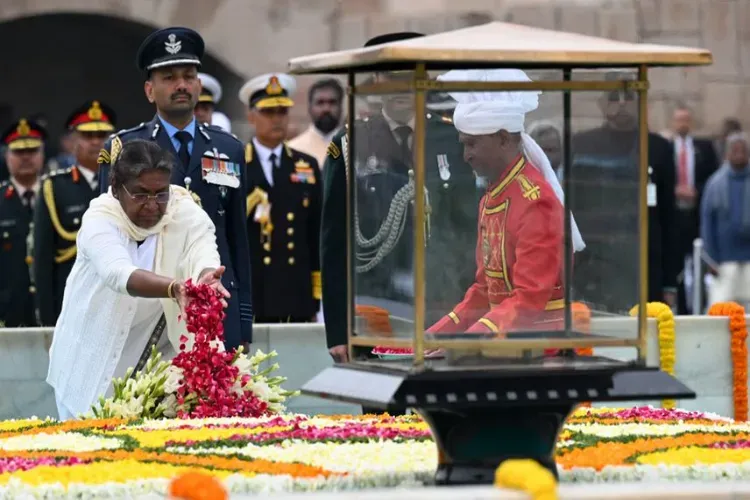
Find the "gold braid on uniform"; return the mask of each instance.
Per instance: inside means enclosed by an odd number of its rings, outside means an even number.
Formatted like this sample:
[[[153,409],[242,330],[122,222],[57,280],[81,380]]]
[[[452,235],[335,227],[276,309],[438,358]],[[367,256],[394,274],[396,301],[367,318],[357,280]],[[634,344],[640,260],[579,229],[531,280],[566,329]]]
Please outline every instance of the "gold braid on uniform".
[[[311,279],[312,281],[312,294],[314,300],[322,300],[322,286],[321,271],[313,271]]]
[[[43,184],[43,193],[52,224],[56,232],[63,240],[73,242],[74,244],[66,249],[62,250],[58,250],[58,255],[54,259],[57,264],[63,263],[75,257],[77,252],[77,248],[75,243],[77,235],[77,231],[68,231],[62,226],[57,212],[52,181],[52,178],[46,178]]]

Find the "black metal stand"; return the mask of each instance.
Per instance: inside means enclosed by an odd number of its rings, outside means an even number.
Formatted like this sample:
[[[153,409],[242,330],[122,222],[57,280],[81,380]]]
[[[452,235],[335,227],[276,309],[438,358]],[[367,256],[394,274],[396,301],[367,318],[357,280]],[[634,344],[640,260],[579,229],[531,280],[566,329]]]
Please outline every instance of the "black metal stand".
[[[547,407],[470,409],[458,412],[435,410],[418,410],[430,426],[439,451],[439,462],[436,477],[437,485],[492,484],[496,468],[505,460],[517,458],[531,458],[550,470],[557,477],[556,463],[553,456],[558,435],[567,417],[576,405],[567,404]]]
[[[559,433],[568,415],[582,402],[675,399],[694,399],[696,394],[673,377],[659,370],[599,357],[555,357],[489,363],[481,359],[469,360],[462,365],[450,365],[445,361],[430,361],[426,371],[415,373],[408,371],[408,363],[372,361],[331,367],[320,373],[301,389],[305,394],[355,403],[388,411],[413,407],[430,426],[439,451],[439,462],[435,482],[442,485],[492,484],[496,468],[506,459],[526,458],[535,460],[557,475],[553,452]]]

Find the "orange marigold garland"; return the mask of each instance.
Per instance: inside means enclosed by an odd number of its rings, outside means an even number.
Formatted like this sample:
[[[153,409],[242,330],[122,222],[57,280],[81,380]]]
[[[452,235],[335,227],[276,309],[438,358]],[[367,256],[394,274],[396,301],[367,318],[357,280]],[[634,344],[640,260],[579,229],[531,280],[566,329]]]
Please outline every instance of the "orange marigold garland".
[[[711,316],[729,316],[729,329],[731,336],[730,350],[733,369],[733,390],[734,420],[739,421],[746,421],[748,417],[748,351],[746,342],[748,334],[744,307],[734,302],[714,303],[707,312]]]
[[[573,302],[571,308],[574,328],[583,333],[590,333],[591,329],[591,312],[586,304],[578,302]],[[583,356],[593,356],[593,347],[582,347],[575,350],[578,355]],[[581,405],[585,407],[590,407],[592,403],[585,402]]]
[[[647,317],[654,318],[657,320],[658,340],[659,347],[660,365],[661,370],[673,376],[676,355],[675,348],[675,328],[674,315],[672,310],[667,304],[659,302],[651,302],[647,304]],[[662,408],[671,409],[675,408],[676,404],[675,400],[662,400]],[[631,316],[637,315],[638,311],[638,306],[634,306],[630,312]]]
[[[198,471],[192,471],[183,474],[173,479],[170,484],[169,489],[169,494],[172,499],[187,500],[225,500],[229,497],[221,483],[214,476]]]

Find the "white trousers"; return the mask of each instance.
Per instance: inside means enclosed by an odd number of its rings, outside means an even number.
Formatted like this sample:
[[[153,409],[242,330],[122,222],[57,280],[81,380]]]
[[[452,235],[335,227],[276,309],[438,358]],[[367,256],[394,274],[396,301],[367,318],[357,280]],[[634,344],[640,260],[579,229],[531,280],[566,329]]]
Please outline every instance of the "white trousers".
[[[718,276],[714,277],[709,293],[710,303],[727,302],[732,301],[737,302],[745,306],[750,305],[750,262],[727,262],[719,265]]]

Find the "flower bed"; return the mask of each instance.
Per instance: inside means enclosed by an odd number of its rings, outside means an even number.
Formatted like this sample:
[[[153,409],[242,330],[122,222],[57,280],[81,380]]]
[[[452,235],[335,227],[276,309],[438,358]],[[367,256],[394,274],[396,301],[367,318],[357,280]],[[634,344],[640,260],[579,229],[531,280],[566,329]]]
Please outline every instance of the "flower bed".
[[[353,416],[311,417],[288,415],[247,419],[223,418],[124,421],[119,419],[72,421],[61,423],[50,420],[24,420],[0,422],[0,498],[15,498],[27,493],[49,498],[73,494],[91,497],[167,491],[170,479],[185,472],[200,470],[218,477],[231,492],[251,492],[354,489],[418,484],[431,479],[438,457],[427,426],[416,416]],[[714,480],[750,479],[750,425],[703,413],[648,408],[626,409],[585,409],[572,414],[559,441],[557,454],[563,482],[615,482],[651,479],[678,480],[688,478]]]

